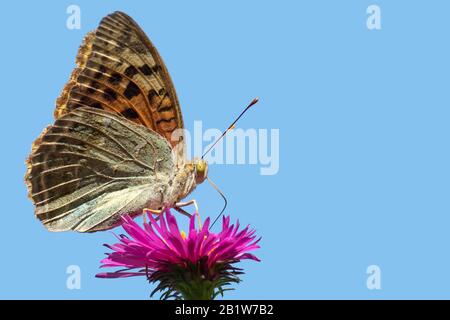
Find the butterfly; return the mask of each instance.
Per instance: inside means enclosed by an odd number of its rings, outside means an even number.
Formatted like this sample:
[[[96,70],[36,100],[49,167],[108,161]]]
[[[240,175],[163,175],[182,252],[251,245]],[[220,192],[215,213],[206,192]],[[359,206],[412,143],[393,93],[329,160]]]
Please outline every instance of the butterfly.
[[[30,197],[35,207],[35,215],[49,231],[63,231],[94,232],[112,228],[120,224],[120,217],[125,214],[135,216],[142,213],[143,208],[149,208],[153,213],[166,207],[180,208],[196,201],[180,202],[207,178],[208,165],[204,159],[186,160],[182,113],[173,84],[166,67],[156,49],[135,21],[125,13],[115,12],[102,19],[97,29],[87,34],[80,47],[76,59],[76,66],[56,103],[54,124],[47,127],[32,145],[32,151],[26,161],[27,169],[25,180]]]

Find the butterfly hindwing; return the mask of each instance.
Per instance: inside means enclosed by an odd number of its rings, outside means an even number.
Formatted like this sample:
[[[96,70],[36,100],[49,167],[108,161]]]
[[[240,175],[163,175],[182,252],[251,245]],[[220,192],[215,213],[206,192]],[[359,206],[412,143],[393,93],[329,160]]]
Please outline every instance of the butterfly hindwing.
[[[77,65],[56,104],[55,117],[58,118],[80,107],[92,107],[118,113],[136,123],[141,124],[159,133],[169,141],[174,148],[180,140],[172,141],[172,133],[177,129],[183,129],[183,122],[179,104],[172,81],[163,62],[156,49],[134,20],[123,12],[115,12],[102,19],[97,29],[87,35],[79,49],[76,60]]]
[[[46,129],[33,145],[32,152],[27,161],[28,170],[25,179],[28,186],[30,196],[36,206],[36,215],[50,231],[74,230],[83,232],[107,229],[116,225],[121,214],[139,214],[144,207],[160,202],[166,185],[160,181],[167,181],[174,169],[174,159],[171,146],[163,137],[143,126],[134,123],[114,113],[87,107],[78,108],[56,120],[54,124]]]

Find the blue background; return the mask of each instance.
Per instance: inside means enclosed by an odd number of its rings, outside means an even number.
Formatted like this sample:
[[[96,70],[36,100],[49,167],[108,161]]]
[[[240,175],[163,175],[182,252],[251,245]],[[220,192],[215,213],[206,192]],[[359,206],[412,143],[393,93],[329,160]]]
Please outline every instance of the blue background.
[[[227,294],[226,298],[450,298],[449,215],[450,180],[448,139],[450,134],[448,14],[450,7],[448,1],[255,1],[105,1],[45,2],[11,1],[2,3],[0,26],[2,42],[0,56],[2,74],[1,163],[1,247],[0,298],[129,298],[146,299],[151,289],[143,278],[111,280],[94,278],[105,249],[100,245],[115,241],[110,232],[92,234],[50,233],[35,219],[23,180],[25,162],[31,143],[52,119],[54,103],[74,66],[75,54],[84,34],[95,28],[102,17],[115,10],[125,11],[138,22],[159,49],[174,80],[183,109],[187,128],[192,129],[194,120],[203,120],[204,127],[224,128],[249,100],[260,95],[261,103],[239,123],[240,128],[280,128],[280,170],[276,176],[261,176],[256,165],[213,165],[209,173],[229,198],[228,214],[255,227],[263,238],[258,255],[263,261],[242,263],[247,272],[237,290]],[[205,183],[192,195],[199,201],[203,215],[215,216],[222,206],[221,198]],[[369,31],[366,27],[366,8],[373,2],[382,8],[382,31]],[[68,30],[66,8],[71,4],[80,5],[82,17],[82,30]],[[68,290],[66,269],[71,263],[81,267],[81,290]],[[381,268],[381,290],[368,290],[366,268],[373,263]]]

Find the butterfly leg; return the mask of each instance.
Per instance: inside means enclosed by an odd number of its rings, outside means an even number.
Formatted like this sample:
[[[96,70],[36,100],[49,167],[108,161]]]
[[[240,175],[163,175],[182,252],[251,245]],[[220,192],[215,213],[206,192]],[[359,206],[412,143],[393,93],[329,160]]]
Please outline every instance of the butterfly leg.
[[[190,200],[186,202],[181,202],[175,203],[174,207],[183,207],[191,205],[194,205],[196,212],[198,213],[199,209],[198,211],[198,205],[196,200],[195,199],[191,199],[193,200]]]
[[[192,215],[183,209],[178,207],[174,207],[175,210],[184,215],[188,217],[189,218],[193,217],[192,216]]]
[[[160,219],[159,218],[159,216],[164,210],[164,208],[163,208],[160,210],[145,208],[143,210],[143,219],[144,223],[147,223],[147,214],[149,213],[157,215],[156,220]]]
[[[191,205],[194,205],[195,209],[195,214],[197,214],[198,223],[200,228],[202,226],[199,212],[198,207],[197,201],[194,199],[193,199],[186,202],[181,202],[175,203],[174,208],[178,211],[179,208],[185,212],[187,212],[184,210],[180,208],[183,207]]]

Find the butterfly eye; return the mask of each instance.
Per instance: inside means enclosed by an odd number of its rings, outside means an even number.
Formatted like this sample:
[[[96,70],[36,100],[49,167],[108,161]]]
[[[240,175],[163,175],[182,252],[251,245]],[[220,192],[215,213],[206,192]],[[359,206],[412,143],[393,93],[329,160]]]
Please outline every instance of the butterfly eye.
[[[207,164],[205,161],[201,160],[200,161],[196,163],[195,167],[196,175],[196,180],[197,184],[201,183],[206,179],[207,175]]]

